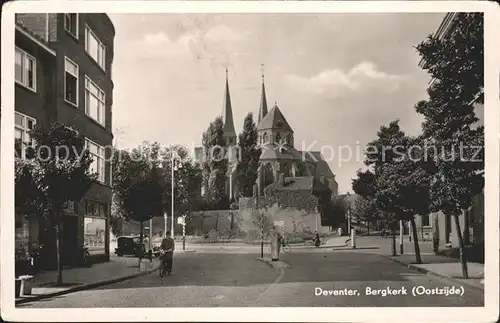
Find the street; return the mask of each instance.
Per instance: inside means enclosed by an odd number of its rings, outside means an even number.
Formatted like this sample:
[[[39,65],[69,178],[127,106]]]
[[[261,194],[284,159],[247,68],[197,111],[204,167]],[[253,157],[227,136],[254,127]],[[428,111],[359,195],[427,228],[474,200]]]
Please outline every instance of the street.
[[[256,253],[212,252],[179,253],[175,255],[173,276],[160,278],[158,272],[101,288],[73,293],[42,301],[18,305],[20,308],[91,307],[225,307],[306,306],[405,306],[409,307],[432,306],[483,306],[484,300],[481,291],[464,286],[464,296],[452,295],[447,296],[441,295],[411,296],[412,287],[421,286],[430,289],[456,286],[460,287],[459,283],[426,275],[400,265],[381,255],[359,251],[292,252],[288,254],[282,254],[280,259],[290,266],[286,268],[274,268],[269,264],[259,260]],[[398,289],[406,288],[408,295],[366,295],[367,287],[375,290]],[[352,291],[353,296],[316,296],[314,292],[322,292],[318,289],[334,294]]]

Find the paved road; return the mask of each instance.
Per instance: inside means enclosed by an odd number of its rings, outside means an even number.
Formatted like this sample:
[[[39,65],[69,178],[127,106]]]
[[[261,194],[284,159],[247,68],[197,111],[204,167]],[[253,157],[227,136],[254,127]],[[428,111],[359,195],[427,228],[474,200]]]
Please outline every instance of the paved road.
[[[36,303],[24,304],[23,307],[144,307],[189,306],[206,307],[257,306],[483,306],[483,297],[480,291],[465,287],[465,294],[461,296],[411,296],[411,287],[440,288],[453,285],[453,281],[439,280],[404,267],[380,255],[360,252],[331,252],[293,253],[282,255],[282,259],[292,267],[280,270],[256,259],[257,255],[250,253],[181,253],[175,256],[174,275],[161,279],[157,273],[93,290],[79,292]],[[404,287],[409,291],[407,296],[383,296],[364,295],[367,287],[374,289],[384,289],[388,287],[398,289]],[[358,290],[353,296],[315,296],[315,288],[326,290]]]

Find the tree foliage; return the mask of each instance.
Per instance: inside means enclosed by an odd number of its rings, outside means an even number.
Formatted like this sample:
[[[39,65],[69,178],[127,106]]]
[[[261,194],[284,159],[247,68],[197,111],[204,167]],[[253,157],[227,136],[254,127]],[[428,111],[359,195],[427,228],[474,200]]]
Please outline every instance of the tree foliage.
[[[319,201],[318,197],[314,196],[310,190],[289,190],[283,189],[273,183],[264,189],[264,195],[266,199],[270,201],[271,204],[275,204],[281,209],[285,209],[290,208],[304,211],[308,213],[318,212]]]
[[[347,214],[348,206],[344,198],[342,197],[336,196],[321,204],[324,205],[326,214],[327,224],[332,227],[338,227],[340,224],[345,222]]]
[[[429,214],[429,188],[430,178],[427,165],[422,153],[422,139],[409,137],[400,129],[399,120],[394,120],[387,126],[382,126],[377,134],[377,138],[368,144],[365,154],[365,164],[372,167],[374,171],[358,172],[360,176],[353,181],[353,188],[356,193],[374,202],[374,206],[379,210],[375,213],[380,216],[382,221],[394,231],[398,225],[398,221],[414,221],[414,214]],[[414,235],[415,250],[417,262],[421,263],[418,241]]]
[[[237,166],[238,187],[243,197],[252,197],[253,193],[253,186],[257,180],[258,174],[259,161],[261,150],[258,146],[258,137],[257,128],[253,118],[253,113],[248,113],[244,120],[243,131],[239,136],[239,145],[241,153],[240,160]]]
[[[203,133],[202,142],[204,150],[203,171],[203,182],[206,189],[205,199],[210,208],[228,209],[230,201],[228,199],[225,188],[227,177],[228,165],[226,144],[224,138],[223,121],[220,116],[211,122],[207,130]]]
[[[484,104],[484,64],[483,13],[458,13],[453,21],[454,25],[447,37],[430,36],[416,47],[425,62],[424,68],[434,80],[427,90],[429,98],[417,103],[415,107],[416,111],[424,116],[423,129],[423,136],[434,148],[433,158],[436,170],[430,189],[432,211],[441,211],[446,215],[455,217],[463,274],[467,277],[467,268],[463,253],[463,242],[458,217],[463,211],[471,207],[473,197],[480,193],[484,187],[484,127],[476,125],[478,120],[475,111],[476,104]]]
[[[376,201],[374,198],[370,197],[358,196],[354,201],[354,205],[352,209],[352,214],[353,218],[359,219],[361,221],[373,222],[379,219],[379,211],[376,205]]]
[[[76,131],[62,124],[56,123],[46,126],[36,126],[30,133],[34,143],[27,153],[28,159],[15,161],[15,199],[16,207],[22,209],[24,213],[43,217],[52,226],[56,229],[56,248],[58,267],[58,274],[57,283],[62,284],[62,270],[60,245],[61,237],[61,226],[64,216],[63,210],[69,201],[78,201],[84,196],[96,179],[96,174],[91,173],[89,169],[93,160],[85,145],[85,137]]]

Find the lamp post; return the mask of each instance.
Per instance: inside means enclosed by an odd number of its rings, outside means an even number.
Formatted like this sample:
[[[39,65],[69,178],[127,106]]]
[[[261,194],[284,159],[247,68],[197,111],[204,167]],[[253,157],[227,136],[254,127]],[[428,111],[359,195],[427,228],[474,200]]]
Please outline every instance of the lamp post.
[[[171,223],[171,238],[174,239],[175,220],[174,211],[174,184],[175,186],[174,179],[174,172],[176,169],[175,160],[176,158],[181,159],[173,149],[173,148],[172,144],[170,147],[171,153],[171,214],[172,218]],[[179,168],[183,168],[181,164],[179,164]]]

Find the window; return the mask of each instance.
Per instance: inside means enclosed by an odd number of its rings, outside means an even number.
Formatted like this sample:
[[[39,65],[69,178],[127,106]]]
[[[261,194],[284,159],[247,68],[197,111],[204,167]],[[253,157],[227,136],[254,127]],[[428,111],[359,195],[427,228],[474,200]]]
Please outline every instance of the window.
[[[430,222],[429,215],[422,215],[421,218],[422,222],[422,226],[429,226],[430,224]]]
[[[36,92],[36,59],[22,50],[16,47],[15,50],[15,81],[20,84]]]
[[[96,202],[89,200],[85,200],[84,236],[85,245],[87,245],[91,254],[101,254],[105,253],[106,231],[107,204],[103,203]]]
[[[263,142],[264,144],[268,143],[269,138],[268,140],[268,134],[266,133],[264,133],[263,138]]]
[[[85,46],[87,52],[98,64],[105,71],[105,46],[90,29],[87,25],[85,35],[86,39]]]
[[[85,207],[85,216],[87,217],[91,217],[106,218],[106,204],[104,203],[95,202],[90,200],[86,200]]]
[[[66,31],[70,33],[73,36],[78,39],[78,14],[76,13],[65,13],[64,27]]]
[[[65,91],[65,100],[73,105],[78,106],[78,87],[79,73],[79,69],[78,65],[66,57],[65,60],[65,77],[64,81]]]
[[[90,78],[86,77],[85,82],[85,111],[87,115],[92,118],[98,122],[105,127],[105,94],[95,83],[90,80]]]
[[[97,173],[98,175],[97,179],[101,182],[105,182],[105,161],[104,148],[98,145],[87,139],[86,142],[86,147],[89,151],[93,160],[89,170],[93,173]]]
[[[275,138],[275,142],[279,144],[280,142],[281,144],[281,137],[280,133],[277,133]]]
[[[20,113],[16,112],[15,115],[15,157],[18,158],[25,159],[26,155],[27,147],[33,146],[33,141],[29,133],[33,128],[36,122],[34,118],[29,117]]]

